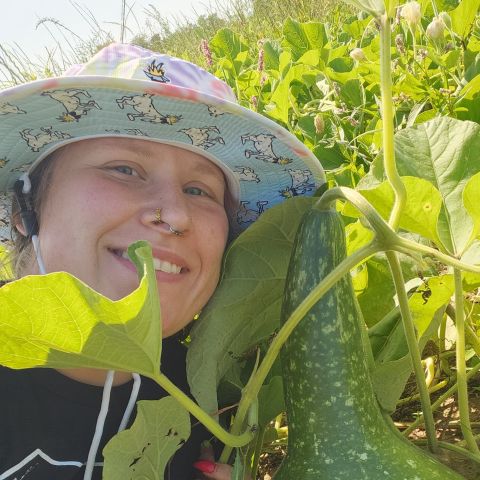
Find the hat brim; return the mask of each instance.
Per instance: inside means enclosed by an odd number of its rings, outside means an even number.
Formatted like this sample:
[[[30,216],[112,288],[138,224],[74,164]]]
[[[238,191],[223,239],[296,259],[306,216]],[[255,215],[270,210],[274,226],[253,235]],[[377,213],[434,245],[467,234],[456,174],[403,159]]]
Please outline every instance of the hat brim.
[[[0,92],[0,194],[8,191],[21,174],[36,165],[51,152],[68,143],[105,136],[112,137],[140,138],[170,144],[196,152],[208,158],[223,170],[231,194],[240,204],[235,220],[240,231],[254,221],[262,211],[291,196],[312,194],[325,180],[324,173],[319,161],[296,137],[279,125],[263,116],[231,102],[190,89],[168,84],[148,81],[95,76],[56,77],[33,82]]]

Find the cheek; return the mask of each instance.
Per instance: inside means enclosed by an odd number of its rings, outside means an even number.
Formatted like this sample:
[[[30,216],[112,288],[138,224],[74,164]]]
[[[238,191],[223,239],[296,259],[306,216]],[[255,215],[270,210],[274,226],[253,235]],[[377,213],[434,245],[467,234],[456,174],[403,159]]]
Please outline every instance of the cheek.
[[[103,234],[111,228],[116,218],[115,213],[123,209],[114,193],[103,185],[98,185],[94,182],[68,182],[50,193],[41,212],[40,221],[40,237],[43,254],[55,270],[69,269],[72,262],[72,252],[76,252],[76,257],[84,259],[94,254],[93,249]]]
[[[114,189],[108,188],[101,182],[89,181],[87,182],[80,179],[76,182],[65,183],[61,189],[56,189],[47,199],[46,205],[42,212],[41,221],[41,228],[43,224],[47,230],[53,224],[60,224],[67,230],[73,230],[80,234],[87,231],[95,225],[100,225],[109,219],[113,219],[115,212],[121,211],[118,195],[116,195]]]
[[[221,222],[211,223],[207,223],[207,225],[211,225],[205,233],[203,238],[208,239],[204,245],[204,263],[209,269],[211,276],[211,280],[216,286],[220,272],[224,253],[228,236],[228,223],[226,220]]]

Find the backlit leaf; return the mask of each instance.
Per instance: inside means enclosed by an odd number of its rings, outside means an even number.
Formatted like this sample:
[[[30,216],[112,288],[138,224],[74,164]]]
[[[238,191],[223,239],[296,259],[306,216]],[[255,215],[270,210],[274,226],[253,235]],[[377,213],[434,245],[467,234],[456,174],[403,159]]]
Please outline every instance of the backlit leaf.
[[[282,43],[284,47],[288,47],[292,52],[294,62],[309,50],[320,50],[326,42],[327,37],[324,24],[317,22],[313,22],[301,23],[290,18],[287,18],[283,27],[283,35],[284,39]]]
[[[473,221],[473,225],[470,237],[469,243],[477,237],[480,231],[480,203],[479,199],[480,193],[480,173],[475,174],[477,175],[472,176],[465,186],[463,193],[463,201],[465,208]],[[479,258],[477,262],[480,262]]]
[[[452,22],[452,30],[461,37],[465,38],[471,30],[480,6],[480,0],[461,0],[456,8],[449,12]]]
[[[46,367],[88,367],[132,371],[147,375],[158,374],[160,366],[161,344],[161,326],[158,293],[150,246],[145,242],[138,242],[129,247],[129,254],[136,266],[141,279],[139,287],[123,299],[113,301],[96,292],[75,277],[65,272],[51,273],[46,275],[28,276],[0,288],[0,303],[2,307],[0,313],[0,364],[13,368]]]
[[[169,460],[188,438],[190,434],[190,420],[188,412],[172,397],[168,396],[159,400],[138,402],[138,412],[134,423],[130,429],[122,431],[111,439],[103,450],[105,461],[103,471],[103,480],[136,479],[163,480],[166,466]]]
[[[442,199],[439,191],[429,182],[420,178],[414,177],[401,177],[407,192],[407,202],[400,218],[400,228],[419,234],[433,241],[438,245],[442,245],[437,233],[437,224],[439,215],[442,205]],[[393,206],[394,198],[393,190],[388,182],[384,182],[375,188],[366,190],[361,190],[360,193],[374,206],[384,219],[388,220],[391,210]],[[345,215],[356,215],[353,210],[353,207],[345,207]]]
[[[400,176],[415,176],[428,181],[441,193],[442,205],[438,220],[437,231],[439,239],[445,250],[460,256],[468,248],[473,226],[473,221],[463,203],[463,191],[468,180],[480,171],[480,162],[477,155],[480,150],[480,125],[467,121],[462,121],[447,117],[442,117],[402,130],[395,135],[395,149],[397,166]],[[384,180],[383,165],[380,158],[372,167],[370,172],[359,184],[359,189],[371,188]]]

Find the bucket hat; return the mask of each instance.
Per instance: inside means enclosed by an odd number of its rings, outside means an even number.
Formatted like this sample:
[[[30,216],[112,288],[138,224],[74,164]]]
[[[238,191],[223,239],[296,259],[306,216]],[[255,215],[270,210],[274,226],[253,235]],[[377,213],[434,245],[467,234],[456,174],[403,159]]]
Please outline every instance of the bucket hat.
[[[9,192],[22,173],[31,171],[50,153],[64,145],[89,138],[109,137],[138,138],[169,144],[194,151],[214,162],[224,173],[230,193],[238,206],[231,221],[233,231],[239,232],[255,221],[262,212],[289,197],[300,195],[311,195],[325,180],[323,170],[317,158],[290,132],[261,115],[240,106],[228,85],[208,72],[189,62],[132,45],[116,43],[103,48],[85,64],[73,66],[60,77],[39,80],[0,91],[0,242],[7,243],[10,238],[9,211]]]

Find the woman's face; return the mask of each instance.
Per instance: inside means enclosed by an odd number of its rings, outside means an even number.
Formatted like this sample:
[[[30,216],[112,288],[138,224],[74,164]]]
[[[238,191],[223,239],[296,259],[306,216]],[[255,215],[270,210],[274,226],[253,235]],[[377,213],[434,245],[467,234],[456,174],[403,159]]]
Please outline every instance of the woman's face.
[[[222,258],[228,235],[228,221],[224,205],[225,183],[221,170],[201,155],[172,146],[136,139],[103,138],[80,141],[64,147],[55,158],[51,180],[41,213],[40,244],[47,272],[68,271],[102,294],[114,300],[124,297],[138,286],[138,278],[133,264],[125,256],[126,248],[135,241],[146,240],[152,245],[163,320],[163,336],[169,336],[181,330],[208,301],[218,282]],[[167,224],[185,233],[180,237],[171,233]],[[157,209],[161,209],[163,223],[155,222]],[[32,264],[32,274],[37,272],[37,266]]]

